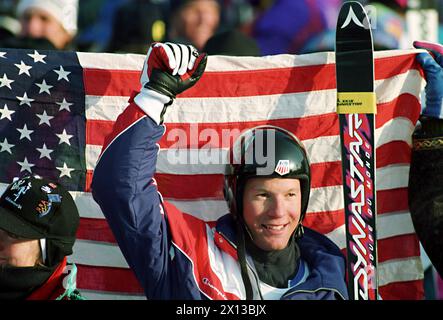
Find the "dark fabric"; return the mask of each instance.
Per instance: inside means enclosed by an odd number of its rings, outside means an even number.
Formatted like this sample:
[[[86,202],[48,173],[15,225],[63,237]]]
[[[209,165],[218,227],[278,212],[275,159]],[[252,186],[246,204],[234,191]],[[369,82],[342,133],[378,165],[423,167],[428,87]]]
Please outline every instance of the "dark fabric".
[[[25,299],[34,290],[46,282],[54,271],[55,267],[51,268],[42,266],[32,267],[15,267],[7,265],[0,265],[0,300]]]
[[[294,236],[291,237],[287,247],[281,250],[269,251],[265,251],[257,247],[247,235],[246,240],[246,245],[247,251],[251,256],[254,262],[260,280],[271,286],[279,288],[287,288],[290,280],[293,279],[297,271],[299,262],[300,252]]]
[[[209,39],[205,45],[204,49],[202,51],[210,55],[218,55],[241,56],[260,56],[260,51],[258,47],[257,42],[253,38],[248,36],[241,32],[236,30],[229,30],[217,34],[213,36]]]
[[[22,37],[10,36],[12,37],[0,38],[0,47],[3,48],[29,49],[42,50],[70,51],[76,51],[77,47],[75,42],[75,38],[64,47],[65,48],[60,49],[56,48],[53,43],[51,43],[48,39],[44,38],[40,38]]]
[[[414,227],[421,242],[427,254],[440,275],[443,276],[443,177],[443,145],[439,142],[443,140],[443,120],[427,118],[421,117],[421,125],[416,130],[413,135],[414,147],[412,154],[409,181],[409,206]],[[422,146],[416,145],[420,141]]]
[[[119,8],[115,16],[112,29],[112,35],[110,41],[108,50],[112,52],[124,52],[146,54],[150,44],[155,41],[160,43],[165,36],[165,24],[160,5],[141,0],[135,0],[127,3]]]
[[[0,42],[0,47],[5,48],[13,48],[26,49],[47,50],[56,50],[56,48],[51,42],[44,38],[37,39],[26,37],[18,37],[13,36],[2,39]]]
[[[422,116],[419,118],[420,122],[415,131],[413,135],[413,139],[415,140],[424,139],[433,139],[438,138],[443,136],[443,121],[442,119],[438,119]]]

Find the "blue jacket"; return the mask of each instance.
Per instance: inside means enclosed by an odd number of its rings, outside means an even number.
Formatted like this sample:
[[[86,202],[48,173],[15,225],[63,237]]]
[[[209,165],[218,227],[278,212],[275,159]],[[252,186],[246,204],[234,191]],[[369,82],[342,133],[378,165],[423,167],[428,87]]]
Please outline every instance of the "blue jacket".
[[[184,213],[163,199],[158,191],[154,177],[159,147],[157,143],[164,133],[165,127],[157,124],[132,102],[118,118],[114,127],[114,131],[106,140],[99,160],[95,168],[92,185],[92,192],[95,200],[100,206],[115,236],[123,254],[142,286],[148,299],[245,299],[246,295],[243,283],[235,245],[235,227],[230,214],[221,217],[214,228],[207,223],[189,214]],[[309,275],[306,280],[283,295],[282,299],[348,299],[345,281],[345,261],[338,247],[325,236],[306,228],[305,235],[299,242],[302,259],[308,263]],[[249,260],[249,273],[253,287],[254,298],[259,298],[257,277],[253,263]]]

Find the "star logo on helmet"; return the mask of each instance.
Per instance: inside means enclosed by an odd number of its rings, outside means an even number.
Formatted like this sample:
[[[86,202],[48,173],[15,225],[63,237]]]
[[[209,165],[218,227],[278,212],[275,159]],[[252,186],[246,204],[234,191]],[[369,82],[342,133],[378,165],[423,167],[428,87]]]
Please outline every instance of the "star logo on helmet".
[[[290,167],[289,169],[290,164],[289,160],[279,160],[274,171],[280,175],[282,176],[289,173],[290,171]]]

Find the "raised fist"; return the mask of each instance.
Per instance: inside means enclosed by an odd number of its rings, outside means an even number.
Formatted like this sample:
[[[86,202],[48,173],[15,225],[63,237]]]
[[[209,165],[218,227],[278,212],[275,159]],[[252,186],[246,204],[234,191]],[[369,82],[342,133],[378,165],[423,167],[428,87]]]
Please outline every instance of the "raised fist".
[[[200,54],[192,45],[186,45],[170,43],[155,43],[151,45],[146,57],[140,80],[143,88],[150,89],[174,99],[176,95],[193,86],[200,78],[205,70],[207,58],[207,54]]]

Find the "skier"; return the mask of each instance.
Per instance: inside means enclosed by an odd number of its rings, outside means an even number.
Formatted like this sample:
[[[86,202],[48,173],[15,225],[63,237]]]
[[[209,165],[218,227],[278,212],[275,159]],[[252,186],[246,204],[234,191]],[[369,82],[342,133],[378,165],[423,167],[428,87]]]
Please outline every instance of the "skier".
[[[424,70],[427,83],[425,88],[426,100],[420,119],[420,123],[413,135],[413,146],[409,182],[409,205],[414,226],[422,245],[438,273],[443,277],[443,243],[442,239],[443,231],[443,186],[442,182],[443,176],[443,112],[442,108],[443,102],[443,45],[415,41],[414,47],[428,50],[433,56],[427,53],[419,53],[416,58]]]
[[[203,74],[206,64],[206,54],[200,54],[191,46],[168,43],[157,43],[150,46],[140,80],[142,88],[117,120],[113,132],[106,140],[93,176],[92,191],[95,201],[99,204],[129,265],[134,271],[148,299],[348,299],[345,277],[345,260],[339,248],[325,236],[302,226],[308,203],[310,188],[310,165],[304,148],[295,136],[279,128],[266,126],[255,128],[241,136],[231,149],[228,173],[225,177],[225,196],[231,212],[221,217],[214,228],[191,215],[182,212],[161,198],[154,179],[158,147],[157,143],[164,133],[163,116],[177,95],[195,84]],[[262,162],[259,156],[267,154],[267,162]]]
[[[67,256],[71,254],[79,221],[79,215],[74,201],[66,189],[57,183],[34,175],[27,175],[13,182],[7,187],[0,200],[0,300],[20,299],[35,300],[82,300],[82,297],[76,288],[76,269],[75,265],[67,263]]]
[[[193,85],[199,80],[205,68],[206,56],[198,53],[190,46],[157,43],[151,47],[146,59],[141,78],[142,88],[116,122],[113,132],[107,139],[93,176],[92,193],[104,213],[124,255],[150,299],[347,299],[343,258],[338,248],[324,236],[301,226],[309,197],[310,172],[308,159],[301,144],[289,133],[277,128],[265,127],[257,128],[242,137],[245,148],[232,148],[229,168],[225,181],[225,195],[231,212],[218,220],[214,230],[193,216],[181,212],[159,196],[153,177],[158,149],[156,144],[164,133],[163,116],[175,96]],[[443,94],[442,46],[416,42],[415,47],[427,49],[434,54],[435,60],[429,54],[421,53],[417,57],[425,72],[427,101],[421,117],[421,128],[415,133],[410,178],[410,208],[415,227],[425,249],[440,273],[442,269],[441,244],[438,237],[443,231],[439,195],[442,191],[437,158],[441,156],[441,105]],[[263,168],[254,157],[254,148],[265,149],[268,136],[275,139],[274,159],[289,160],[289,164],[257,178],[257,173]],[[287,196],[291,199],[294,195],[299,200],[281,200]],[[241,160],[249,159],[253,161],[245,165]],[[278,171],[287,173],[281,177]]]

